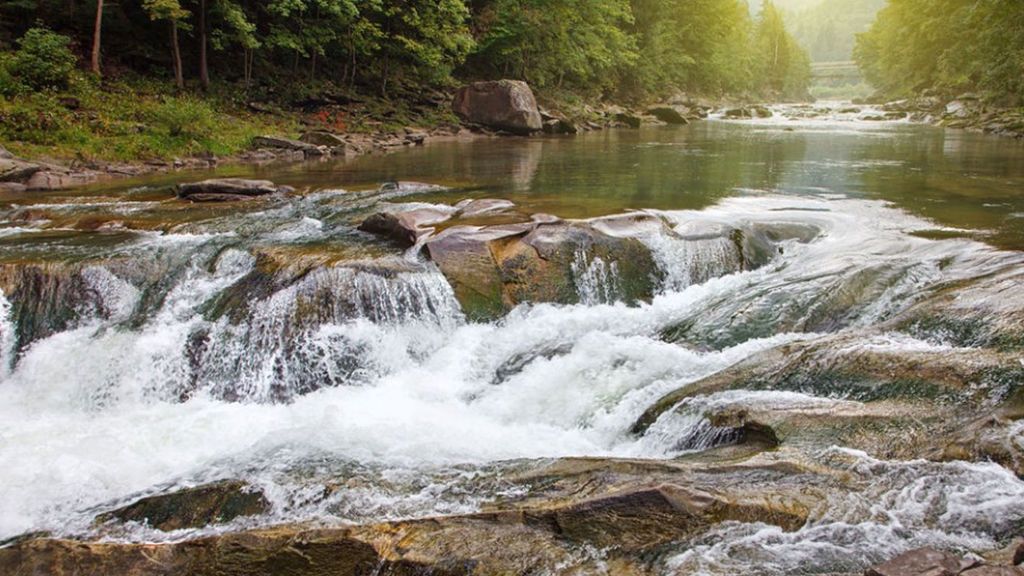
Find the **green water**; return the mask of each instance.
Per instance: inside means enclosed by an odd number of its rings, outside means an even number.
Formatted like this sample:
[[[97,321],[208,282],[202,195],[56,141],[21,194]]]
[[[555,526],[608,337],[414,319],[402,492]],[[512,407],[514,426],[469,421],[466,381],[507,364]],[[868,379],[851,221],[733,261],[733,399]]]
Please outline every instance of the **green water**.
[[[113,203],[126,199],[152,202],[158,206],[135,213],[132,222],[139,227],[161,228],[161,223],[198,221],[233,212],[260,210],[259,202],[248,206],[190,206],[171,199],[165,184],[215,175],[262,177],[306,191],[341,188],[353,190],[372,188],[387,180],[419,181],[450,186],[452,191],[408,198],[415,201],[452,202],[469,197],[496,197],[512,199],[527,213],[542,211],[565,217],[588,217],[636,209],[700,209],[731,195],[774,193],[801,195],[831,195],[887,201],[950,230],[936,231],[935,236],[963,235],[1006,248],[1024,249],[1024,144],[1009,139],[908,124],[817,120],[792,120],[777,116],[774,120],[748,123],[705,121],[688,126],[602,131],[573,137],[484,139],[434,143],[423,147],[341,161],[254,167],[229,167],[206,173],[187,172],[135,181],[110,183],[73,192],[0,196],[7,207],[84,201],[82,210],[103,213],[96,203]]]

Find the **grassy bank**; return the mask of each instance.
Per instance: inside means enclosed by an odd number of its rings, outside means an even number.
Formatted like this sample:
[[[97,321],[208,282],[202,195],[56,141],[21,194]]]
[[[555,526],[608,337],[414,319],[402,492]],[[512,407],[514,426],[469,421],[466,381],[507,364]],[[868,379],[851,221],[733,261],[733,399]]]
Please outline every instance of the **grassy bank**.
[[[248,149],[253,137],[266,134],[296,136],[305,130],[321,129],[339,132],[395,132],[407,126],[430,127],[455,120],[440,102],[417,103],[404,99],[389,100],[351,95],[334,99],[321,95],[334,93],[333,86],[318,84],[319,96],[283,95],[277,99],[248,93],[242,86],[227,84],[212,86],[208,92],[177,92],[163,82],[133,76],[101,82],[86,74],[77,74],[64,90],[22,91],[0,96],[0,142],[19,157],[135,162],[212,154],[225,157]],[[297,107],[293,99],[307,104]]]

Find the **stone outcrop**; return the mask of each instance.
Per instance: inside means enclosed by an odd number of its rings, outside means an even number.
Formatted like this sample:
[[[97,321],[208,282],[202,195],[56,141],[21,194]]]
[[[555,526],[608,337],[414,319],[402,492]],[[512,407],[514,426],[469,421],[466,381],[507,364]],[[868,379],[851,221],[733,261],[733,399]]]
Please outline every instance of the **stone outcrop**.
[[[253,180],[234,178],[226,178],[222,179],[213,179],[178,185],[176,191],[179,198],[195,202],[217,202],[250,200],[258,197],[281,193],[287,193],[294,190],[290,187],[277,185],[270,181],[264,180]]]
[[[454,112],[465,122],[518,134],[528,134],[539,131],[544,127],[533,92],[524,81],[500,80],[474,83],[460,89],[455,95],[452,106]]]

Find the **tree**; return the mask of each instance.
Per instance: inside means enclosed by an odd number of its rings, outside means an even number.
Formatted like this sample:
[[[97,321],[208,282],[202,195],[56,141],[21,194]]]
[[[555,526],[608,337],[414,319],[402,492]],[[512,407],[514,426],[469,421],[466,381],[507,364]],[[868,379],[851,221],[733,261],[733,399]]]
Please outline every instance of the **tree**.
[[[178,35],[179,23],[183,21],[191,14],[183,8],[178,0],[143,0],[143,6],[153,20],[165,20],[169,22],[171,39],[172,62],[176,88],[180,89],[184,88],[183,70],[180,46]]]
[[[579,89],[597,89],[610,88],[616,83],[618,71],[632,66],[637,59],[636,42],[626,28],[634,21],[628,0],[496,0],[479,18],[488,23],[473,57],[478,66],[495,76],[510,76],[526,80],[542,88],[569,86]]]
[[[104,7],[104,0],[97,0],[91,55],[91,69],[96,75],[101,75],[101,38]]]

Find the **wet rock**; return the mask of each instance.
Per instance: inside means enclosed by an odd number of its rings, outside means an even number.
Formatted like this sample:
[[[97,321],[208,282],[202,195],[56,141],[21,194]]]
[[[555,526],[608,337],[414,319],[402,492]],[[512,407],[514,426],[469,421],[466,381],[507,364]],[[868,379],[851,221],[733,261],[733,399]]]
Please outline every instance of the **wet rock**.
[[[459,217],[475,217],[487,214],[492,214],[506,211],[515,208],[515,204],[511,201],[500,199],[480,199],[476,200],[465,200],[456,204],[455,207],[458,211]]]
[[[10,182],[23,183],[29,180],[35,174],[39,172],[43,169],[40,165],[19,160],[10,157],[8,158],[0,158],[0,182]]]
[[[614,266],[617,273],[608,289],[625,302],[644,301],[653,297],[658,272],[649,249],[635,238],[609,236],[587,222],[568,222],[559,224],[539,225],[533,223],[485,227],[452,227],[426,243],[428,253],[452,285],[464,309],[474,318],[495,318],[521,303],[576,303],[581,300],[577,283],[580,266]]]
[[[729,368],[664,396],[647,410],[633,426],[634,433],[642,434],[667,411],[685,409],[699,398],[737,390],[795,392],[820,398],[847,398],[844,402],[829,401],[821,405],[773,407],[741,400],[723,404],[707,414],[721,426],[744,427],[751,423],[771,429],[782,443],[839,444],[868,452],[882,458],[917,458],[979,460],[995,459],[1019,470],[1023,456],[1005,449],[1008,427],[1003,419],[988,431],[978,420],[983,413],[987,418],[1010,419],[1016,402],[1013,397],[993,406],[991,398],[1024,377],[1024,369],[1016,364],[1015,355],[983,350],[908,349],[897,345],[888,346],[871,333],[847,333],[800,343],[782,345],[756,355]],[[899,444],[884,440],[894,434],[903,438]],[[983,410],[977,410],[986,401],[991,404]]]
[[[420,238],[433,232],[433,225],[441,223],[449,219],[454,215],[455,211],[431,207],[422,207],[410,209],[401,209],[391,212],[380,212],[372,215],[363,221],[359,226],[359,230],[383,236],[396,241],[406,247],[410,247],[416,244]]]
[[[684,125],[690,123],[687,117],[690,111],[684,107],[668,105],[662,106],[656,106],[648,109],[647,113],[661,121],[673,125]]]
[[[292,188],[285,186],[279,186],[270,181],[264,180],[253,180],[234,178],[226,178],[222,179],[211,179],[198,182],[179,184],[176,191],[179,198],[195,202],[217,202],[247,200],[268,195],[293,192]]]
[[[623,112],[615,115],[613,120],[629,128],[636,129],[640,128],[643,123],[643,117],[627,112]]]
[[[238,517],[260,515],[269,511],[270,505],[262,493],[239,481],[224,481],[166,494],[144,498],[130,505],[99,516],[96,521],[103,523],[112,520],[141,523],[162,531],[171,531],[226,523]]]
[[[452,106],[453,110],[463,121],[518,134],[528,134],[542,130],[543,125],[534,95],[528,84],[522,81],[506,80],[475,82],[458,90],[454,98]]]
[[[739,119],[770,118],[774,115],[769,108],[762,106],[748,106],[744,107],[728,109],[723,112],[723,116],[728,119]]]
[[[952,554],[929,548],[921,548],[901,555],[887,562],[871,568],[865,572],[865,576],[956,576],[960,571],[960,558]]]
[[[427,243],[426,248],[430,258],[434,261],[450,283],[464,311],[472,319],[487,319],[499,317],[514,305],[505,295],[501,274],[491,250],[492,243],[514,242],[516,237],[524,236],[530,229],[529,225],[481,228],[464,226],[449,228]]]
[[[543,127],[543,131],[548,134],[555,134],[568,135],[577,134],[580,130],[578,126],[566,119],[560,118],[553,118],[544,121]]]
[[[1021,542],[1016,551],[1013,557],[1012,561],[1015,566],[1020,565],[1024,565],[1024,542]]]
[[[316,146],[325,146],[332,149],[339,147],[345,148],[346,144],[345,139],[338,135],[327,131],[313,131],[304,133],[301,137],[299,141]]]
[[[557,216],[545,213],[536,213],[531,216],[531,221],[538,224],[553,224],[563,222],[563,219]]]

